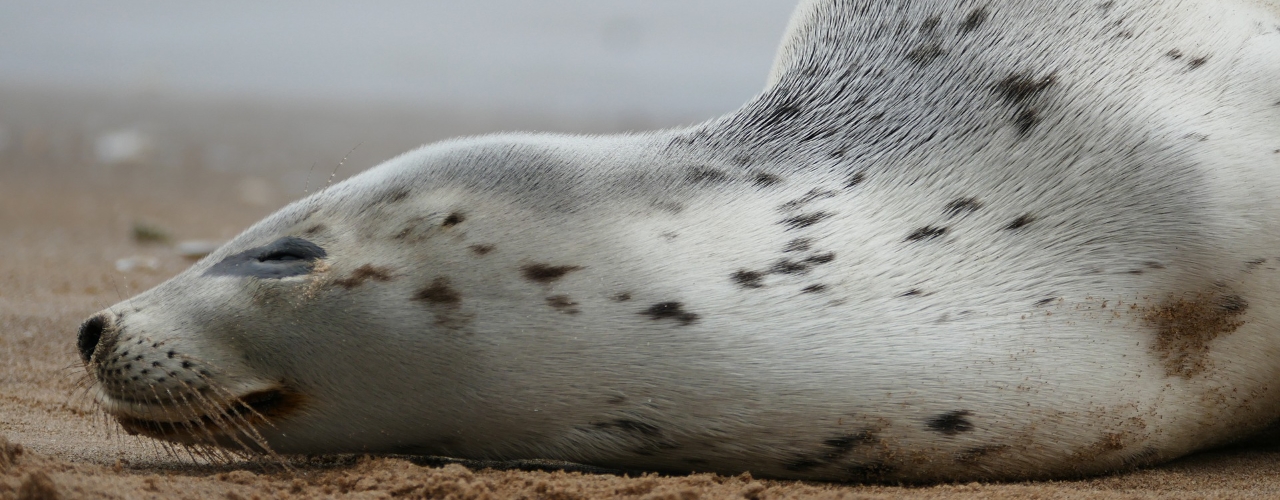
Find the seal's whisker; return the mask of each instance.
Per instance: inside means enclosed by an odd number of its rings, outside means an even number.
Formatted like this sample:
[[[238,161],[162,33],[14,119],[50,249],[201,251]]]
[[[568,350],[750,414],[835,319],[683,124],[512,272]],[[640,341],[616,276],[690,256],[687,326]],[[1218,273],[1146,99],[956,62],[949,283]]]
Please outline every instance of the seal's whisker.
[[[339,169],[344,165],[348,158],[350,154],[363,144],[363,140],[351,148],[344,156],[341,160],[335,167],[329,178],[325,189],[327,189],[331,186],[334,179]]]
[[[310,180],[314,172],[316,164],[315,162],[312,162],[311,166],[306,177],[304,185],[304,197],[309,194],[309,186]]]
[[[202,394],[198,391],[190,391],[191,395],[205,408],[204,414],[208,422],[216,426],[224,435],[233,440],[236,444],[242,448],[248,448],[248,445],[238,438],[238,434],[242,432],[234,418],[226,409],[226,405],[217,403],[210,401]],[[210,440],[211,444],[218,444],[215,438]]]
[[[228,398],[230,405],[223,413],[239,424],[238,428],[248,438],[261,448],[261,452],[275,458],[277,456],[257,430],[253,422],[236,411],[232,411],[232,407],[236,405],[246,408],[261,421],[269,421],[242,400],[230,393],[231,392],[212,380],[206,382],[212,391],[222,393]]]
[[[209,439],[209,443],[214,445],[218,444],[214,430],[231,438],[234,439],[234,433],[225,422],[221,405],[206,399],[198,391],[192,391],[190,394],[194,403],[202,409],[199,413],[203,418],[199,419],[199,423],[205,431],[210,433]],[[212,431],[208,428],[212,426]]]
[[[164,404],[158,393],[154,384],[151,384],[149,387],[154,397],[148,406],[158,407],[162,412],[166,421],[153,421],[157,424],[162,427],[166,425],[169,427],[169,432],[174,434],[178,433],[177,424],[174,423],[174,419],[172,411],[169,406]]]
[[[170,392],[170,398],[173,399],[180,399],[185,407],[191,412],[192,417],[183,420],[185,426],[192,432],[188,433],[193,437],[197,437],[197,431],[204,433],[210,443],[216,443],[216,438],[212,432],[208,429],[208,426],[202,418],[198,418],[205,413],[198,411],[187,398],[185,394],[181,394],[178,398],[175,398]]]

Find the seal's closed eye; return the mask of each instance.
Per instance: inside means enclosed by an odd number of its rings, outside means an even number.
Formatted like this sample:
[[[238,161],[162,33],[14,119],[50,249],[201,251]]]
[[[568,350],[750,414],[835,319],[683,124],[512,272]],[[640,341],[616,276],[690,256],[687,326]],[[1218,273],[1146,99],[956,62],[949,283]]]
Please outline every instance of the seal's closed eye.
[[[205,276],[240,276],[264,279],[278,279],[310,273],[314,266],[314,261],[327,255],[323,248],[307,240],[291,236],[286,236],[266,245],[249,249],[232,255],[225,258],[205,271]]]

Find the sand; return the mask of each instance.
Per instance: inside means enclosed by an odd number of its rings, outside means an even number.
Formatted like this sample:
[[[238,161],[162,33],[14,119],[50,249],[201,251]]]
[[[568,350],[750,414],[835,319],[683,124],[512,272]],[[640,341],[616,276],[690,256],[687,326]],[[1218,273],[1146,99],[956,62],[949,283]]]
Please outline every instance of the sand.
[[[1150,469],[1076,481],[918,486],[823,484],[708,475],[627,477],[569,472],[472,470],[459,465],[426,465],[409,457],[332,456],[294,462],[288,470],[275,463],[249,461],[211,466],[168,451],[149,440],[123,435],[97,412],[83,390],[83,371],[74,349],[76,326],[93,312],[163,281],[192,263],[175,252],[172,242],[188,239],[225,239],[307,190],[323,184],[344,155],[349,156],[338,177],[366,168],[401,150],[449,135],[509,127],[501,121],[448,124],[405,118],[404,114],[264,108],[169,102],[147,95],[126,101],[12,90],[0,92],[0,103],[20,96],[22,104],[0,111],[4,142],[0,153],[0,377],[0,498],[536,498],[559,499],[598,498],[1213,498],[1280,497],[1280,452],[1265,447],[1239,448],[1202,454]],[[105,165],[93,150],[98,137],[121,127],[140,127],[156,142],[150,152],[120,164]],[[560,122],[544,128],[611,132],[613,125]],[[117,261],[130,258],[140,265],[125,273],[117,269]],[[141,239],[134,233],[139,224],[160,232]]]

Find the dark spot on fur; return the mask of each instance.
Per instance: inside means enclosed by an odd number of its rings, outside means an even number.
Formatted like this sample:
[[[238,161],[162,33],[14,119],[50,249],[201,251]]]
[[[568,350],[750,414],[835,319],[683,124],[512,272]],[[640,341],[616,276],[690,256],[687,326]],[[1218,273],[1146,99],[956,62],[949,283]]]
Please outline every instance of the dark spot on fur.
[[[162,366],[162,363],[158,361],[153,361],[151,364],[152,367],[158,367]]]
[[[966,417],[970,416],[971,412],[964,410],[959,410],[946,413],[933,418],[927,422],[927,426],[931,429],[946,435],[955,435],[973,430],[973,425]]]
[[[823,444],[833,449],[827,456],[828,459],[836,459],[846,454],[854,448],[860,445],[873,444],[877,440],[874,432],[868,430],[854,434],[849,434],[825,440]]]
[[[939,42],[934,41],[932,42],[927,42],[915,48],[906,55],[907,59],[917,64],[925,65],[946,53]]]
[[[638,433],[650,437],[657,437],[662,435],[661,429],[653,425],[646,423],[628,419],[618,419],[612,421],[592,424],[597,428],[606,429],[612,428],[624,431]]]
[[[796,210],[806,204],[819,199],[830,198],[836,196],[836,192],[818,189],[812,189],[804,195],[796,199],[786,202],[779,207],[779,210],[786,211]]]
[[[983,204],[975,198],[970,197],[968,198],[960,198],[950,203],[946,206],[945,213],[949,216],[953,217],[961,214],[975,211],[983,207]]]
[[[941,16],[936,15],[925,19],[920,26],[920,32],[925,34],[930,33],[936,30],[941,23]]]
[[[811,458],[799,457],[785,464],[785,468],[789,471],[799,472],[809,470],[822,464],[822,462]]]
[[[176,351],[171,350],[167,352],[167,357],[170,359],[174,358],[176,355]]]
[[[651,204],[655,209],[675,214],[681,213],[685,208],[682,204],[672,201],[655,201]]]
[[[627,292],[621,292],[612,296],[611,299],[618,302],[623,302],[628,301],[632,299],[631,293]]]
[[[809,267],[808,265],[802,262],[797,262],[785,259],[782,259],[776,263],[771,267],[770,272],[778,274],[801,274],[808,271]]]
[[[1041,307],[1046,306],[1054,302],[1058,298],[1052,297],[1051,298],[1047,298],[1036,301],[1034,304],[1037,307]]]
[[[407,226],[395,235],[394,234],[393,238],[398,240],[407,238],[411,234],[417,229],[416,226],[411,223],[409,226]]]
[[[496,248],[495,245],[489,244],[478,244],[467,247],[475,254],[481,256],[485,255],[491,252]]]
[[[1013,103],[1021,103],[1037,95],[1056,83],[1056,74],[1051,74],[1037,79],[1024,72],[1009,75],[995,85],[996,91],[1006,100]]]
[[[802,110],[798,107],[791,105],[784,104],[777,107],[765,118],[765,125],[778,124],[795,118],[801,114]]]
[[[387,204],[399,202],[405,199],[412,193],[407,189],[397,189],[386,194],[382,200],[383,203]]]
[[[1190,70],[1194,70],[1204,65],[1207,61],[1209,59],[1208,56],[1202,56],[1191,59],[1188,63],[1188,67]]]
[[[391,281],[393,278],[388,269],[384,268],[376,267],[370,264],[365,264],[356,269],[346,278],[335,280],[333,283],[346,289],[352,289],[365,283],[370,280],[382,282]]]
[[[988,10],[984,7],[980,7],[970,12],[968,16],[960,23],[960,33],[968,33],[973,31],[982,26],[988,18]]]
[[[1136,275],[1140,275],[1144,274],[1144,270],[1140,269],[1134,269],[1127,271],[1126,274]]]
[[[1017,127],[1019,134],[1026,134],[1036,125],[1042,120],[1037,110],[1032,108],[1025,108],[1014,117],[1013,122]]]
[[[761,288],[764,286],[761,282],[764,275],[760,272],[743,269],[732,274],[731,277],[737,284],[744,288]]]
[[[823,284],[817,284],[804,287],[801,291],[803,293],[819,293],[825,291],[827,288],[827,286]]]
[[[913,288],[904,293],[899,296],[904,297],[919,296],[924,294],[924,292],[917,288]]]
[[[455,212],[450,214],[443,220],[442,225],[444,227],[452,227],[464,221],[465,217],[459,213]]]
[[[1240,314],[1248,308],[1248,304],[1241,296],[1232,294],[1223,296],[1219,301],[1219,307],[1229,314]]]
[[[828,252],[826,253],[813,255],[803,260],[807,263],[818,264],[825,264],[834,261],[835,257],[834,252]]]
[[[767,187],[775,185],[781,182],[782,179],[778,176],[766,173],[757,173],[752,180],[755,185],[761,187]]]
[[[567,314],[578,314],[580,311],[576,308],[579,304],[566,295],[557,295],[555,296],[547,297],[546,301],[549,306]]]
[[[800,215],[784,219],[781,223],[791,229],[798,229],[810,227],[826,219],[830,218],[833,214],[825,212],[815,212],[815,213]]]
[[[859,482],[880,481],[897,470],[896,466],[880,461],[871,462],[848,465],[841,468],[849,475],[846,480],[853,482]]]
[[[655,304],[641,313],[648,316],[654,320],[674,319],[684,325],[690,325],[699,319],[699,315],[692,313],[683,310],[683,304],[679,302],[664,302]]]
[[[305,230],[302,234],[310,236],[327,230],[327,226],[323,224],[317,224]]]
[[[706,184],[704,185],[724,183],[729,180],[729,176],[724,172],[720,170],[707,167],[697,167],[690,169],[686,177],[687,181],[694,184]]]
[[[860,172],[851,175],[845,184],[845,188],[850,188],[855,187],[862,183],[865,179],[865,175]]]
[[[530,264],[522,267],[522,271],[525,278],[531,281],[546,284],[553,282],[560,279],[570,272],[584,269],[580,266],[553,266],[545,264]]]
[[[1009,224],[1003,228],[1006,230],[1016,230],[1024,227],[1033,222],[1034,222],[1035,218],[1029,214],[1025,214],[1020,216]]]
[[[1175,60],[1181,59],[1183,57],[1183,53],[1179,50],[1175,48],[1176,49],[1172,49],[1165,54],[1168,57]]]
[[[189,361],[185,360],[181,362],[181,367],[184,369],[190,369],[193,365],[193,363]]]
[[[1263,258],[1260,258],[1244,262],[1247,268],[1252,269],[1258,267],[1267,262],[1267,259]]]
[[[829,138],[835,135],[838,129],[830,128],[828,129],[823,129],[815,130],[807,134],[800,138],[799,143],[808,142],[816,140]]]
[[[1143,308],[1141,314],[1145,323],[1156,330],[1156,339],[1152,347],[1164,363],[1166,375],[1189,378],[1207,369],[1210,344],[1216,338],[1233,332],[1245,323],[1241,318],[1249,304],[1239,295],[1208,292],[1193,295],[1171,296],[1161,303]]]
[[[808,238],[799,238],[791,240],[787,243],[783,250],[785,252],[807,251],[811,248],[812,240]]]
[[[918,229],[906,237],[905,241],[919,241],[935,239],[945,234],[948,230],[947,228],[928,226],[926,226]]]
[[[416,293],[414,297],[417,300],[424,301],[435,304],[455,306],[461,302],[461,297],[460,293],[450,287],[448,278],[442,277],[436,277],[430,285]]]
[[[1007,445],[990,445],[968,448],[956,454],[955,461],[959,463],[973,463],[986,456],[1003,451],[1010,447]]]

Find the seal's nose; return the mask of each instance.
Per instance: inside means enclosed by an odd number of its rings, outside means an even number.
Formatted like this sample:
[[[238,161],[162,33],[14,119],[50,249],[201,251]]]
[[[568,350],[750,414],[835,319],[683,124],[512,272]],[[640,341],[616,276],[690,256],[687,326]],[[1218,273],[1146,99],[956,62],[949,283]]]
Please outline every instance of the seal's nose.
[[[81,358],[86,364],[89,363],[95,350],[101,339],[104,332],[111,324],[113,315],[108,312],[101,312],[84,322],[80,327],[77,342],[77,347]]]

